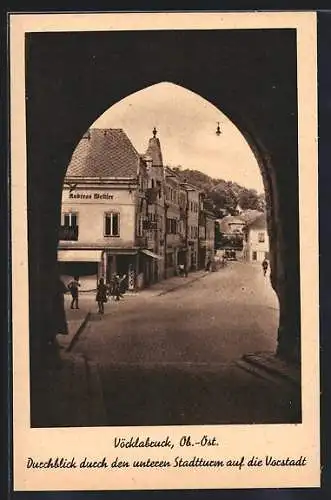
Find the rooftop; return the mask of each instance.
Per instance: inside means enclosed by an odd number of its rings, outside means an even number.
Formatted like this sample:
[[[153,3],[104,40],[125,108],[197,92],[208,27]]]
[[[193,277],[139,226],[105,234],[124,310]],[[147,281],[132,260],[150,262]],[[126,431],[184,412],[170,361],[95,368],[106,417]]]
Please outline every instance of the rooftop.
[[[92,128],[85,133],[75,149],[69,164],[66,174],[67,177],[137,177],[140,156],[125,133],[122,129],[102,129]]]
[[[251,222],[249,223],[247,223],[247,228],[250,229],[266,229],[267,226],[266,217],[265,213],[262,213],[261,215]]]

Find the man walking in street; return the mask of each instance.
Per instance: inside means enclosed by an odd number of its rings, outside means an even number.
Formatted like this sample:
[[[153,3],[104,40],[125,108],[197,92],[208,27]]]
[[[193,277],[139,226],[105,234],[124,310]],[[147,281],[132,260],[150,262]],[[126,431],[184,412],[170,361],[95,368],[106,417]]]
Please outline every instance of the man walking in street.
[[[121,294],[120,285],[121,285],[120,276],[117,274],[116,273],[113,277],[113,281],[112,286],[113,284],[112,294],[116,301],[119,301],[120,299]]]
[[[98,311],[100,314],[104,314],[104,305],[107,301],[107,287],[104,282],[104,278],[100,278],[97,288],[96,300],[98,304]]]
[[[263,274],[265,277],[268,269],[268,262],[265,258],[262,263]]]

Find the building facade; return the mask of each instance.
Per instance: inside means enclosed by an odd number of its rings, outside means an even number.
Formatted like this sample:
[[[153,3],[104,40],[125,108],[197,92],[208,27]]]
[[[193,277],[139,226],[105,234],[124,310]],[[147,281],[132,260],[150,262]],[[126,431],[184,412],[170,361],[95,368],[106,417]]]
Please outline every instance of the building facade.
[[[98,278],[102,276],[109,282],[114,273],[126,275],[127,287],[133,290],[137,285],[143,251],[147,249],[147,242],[143,227],[144,207],[143,202],[148,185],[148,177],[146,164],[137,152],[122,129],[90,129],[82,138],[73,154],[66,173],[62,196],[62,209],[58,253],[60,273],[65,281],[76,274],[81,277],[82,289],[94,289]]]
[[[193,271],[198,269],[199,241],[199,223],[200,201],[200,192],[195,186],[185,183],[184,187],[187,192],[187,231],[188,235],[187,240],[187,267],[189,271]]]
[[[245,231],[244,254],[246,259],[251,262],[262,262],[265,258],[269,260],[269,238],[267,230],[266,217],[264,213],[250,223],[247,224]]]
[[[204,267],[208,258],[214,255],[214,217],[204,210],[201,192],[195,186],[182,181],[179,175],[172,169],[163,165],[161,146],[155,127],[145,154],[138,153],[122,129],[90,129],[82,138],[73,154],[67,170],[62,195],[62,209],[58,251],[58,264],[62,279],[66,282],[73,276],[79,276],[84,290],[95,290],[97,280],[102,277],[109,283],[114,273],[126,276],[127,289],[138,289],[177,274],[180,265],[184,265],[188,272]]]
[[[186,252],[185,241],[185,220],[182,219],[182,212],[180,203],[181,183],[179,176],[169,167],[165,167],[164,171],[165,179],[164,189],[165,191],[165,243],[164,247],[165,255],[165,264],[164,277],[167,278],[175,275],[180,261],[184,252]]]
[[[142,202],[141,221],[141,231],[146,249],[143,253],[143,257],[140,263],[140,286],[147,286],[160,280],[164,274],[164,228],[165,224],[164,219],[164,176],[163,163],[161,149],[159,140],[156,136],[156,130],[154,129],[152,138],[150,138],[146,154],[142,158],[146,166],[148,182]]]
[[[200,202],[199,219],[199,238],[198,267],[202,269],[206,268],[207,264],[213,261],[215,254],[216,249],[215,240],[215,230],[216,218],[214,214],[204,208],[203,204],[203,200],[201,196]]]

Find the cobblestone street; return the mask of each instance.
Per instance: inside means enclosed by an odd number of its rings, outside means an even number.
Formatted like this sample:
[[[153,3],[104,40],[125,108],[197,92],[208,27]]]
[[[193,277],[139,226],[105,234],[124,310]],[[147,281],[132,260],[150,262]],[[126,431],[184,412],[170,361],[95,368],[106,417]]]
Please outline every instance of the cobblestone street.
[[[80,337],[77,349],[92,358],[96,358],[101,364],[114,363],[133,363],[141,365],[164,363],[227,363],[250,351],[270,351],[276,348],[277,323],[278,317],[277,298],[271,287],[269,280],[263,277],[260,267],[235,261],[225,268],[167,293],[162,293],[162,282],[157,295],[152,287],[132,296],[128,294],[119,302],[111,301],[105,306],[105,314],[102,318],[97,314],[93,314],[89,324]],[[91,309],[95,311],[97,306],[91,296]],[[181,278],[184,285],[186,278]]]
[[[87,326],[80,335],[73,349],[73,353],[84,355],[88,359],[98,364],[107,416],[107,425],[154,425],[238,423],[272,423],[298,420],[299,396],[296,389],[287,382],[274,385],[237,367],[236,361],[245,353],[260,351],[274,351],[276,347],[278,312],[277,299],[268,279],[263,277],[260,266],[234,262],[218,272],[206,274],[186,285],[182,285],[176,289],[162,292],[160,285],[143,291],[135,295],[126,294],[120,302],[111,301],[107,303],[104,317],[93,312]],[[90,306],[95,311],[96,305],[90,295]]]

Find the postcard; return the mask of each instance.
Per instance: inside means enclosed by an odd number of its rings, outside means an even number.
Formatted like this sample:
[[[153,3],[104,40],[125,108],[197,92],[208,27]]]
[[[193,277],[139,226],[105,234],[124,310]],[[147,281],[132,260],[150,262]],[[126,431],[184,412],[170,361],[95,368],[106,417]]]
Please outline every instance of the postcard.
[[[317,73],[316,12],[83,13],[10,14],[10,75],[13,393],[13,491],[205,489],[319,487],[320,470],[317,155]]]

